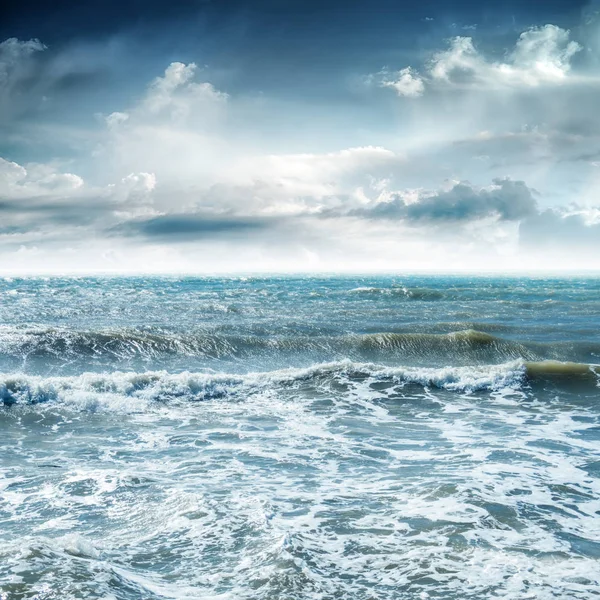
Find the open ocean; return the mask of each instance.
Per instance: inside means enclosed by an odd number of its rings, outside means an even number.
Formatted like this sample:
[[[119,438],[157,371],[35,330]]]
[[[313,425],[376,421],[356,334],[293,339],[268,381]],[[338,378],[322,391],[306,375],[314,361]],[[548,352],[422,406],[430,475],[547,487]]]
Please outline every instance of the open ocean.
[[[159,278],[7,278],[0,281],[0,599],[207,600],[418,600],[433,599],[588,600],[600,597],[600,384],[600,278],[415,277]]]

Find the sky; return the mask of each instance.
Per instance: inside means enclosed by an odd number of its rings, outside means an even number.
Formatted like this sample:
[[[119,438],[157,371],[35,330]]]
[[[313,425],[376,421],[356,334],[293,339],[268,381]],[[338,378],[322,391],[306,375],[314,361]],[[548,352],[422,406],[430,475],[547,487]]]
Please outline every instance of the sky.
[[[0,273],[414,272],[567,271],[600,270],[600,1],[558,0],[539,2],[471,0],[274,1],[206,0],[158,2],[135,0],[28,2],[10,0],[0,8]]]

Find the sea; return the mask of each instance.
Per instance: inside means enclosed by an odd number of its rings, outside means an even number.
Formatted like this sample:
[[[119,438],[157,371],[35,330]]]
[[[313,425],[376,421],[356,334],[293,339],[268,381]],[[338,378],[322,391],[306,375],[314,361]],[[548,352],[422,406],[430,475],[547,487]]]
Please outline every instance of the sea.
[[[0,279],[0,600],[77,600],[434,600],[589,600],[600,597],[600,366],[600,277],[406,276],[198,277],[37,277]]]

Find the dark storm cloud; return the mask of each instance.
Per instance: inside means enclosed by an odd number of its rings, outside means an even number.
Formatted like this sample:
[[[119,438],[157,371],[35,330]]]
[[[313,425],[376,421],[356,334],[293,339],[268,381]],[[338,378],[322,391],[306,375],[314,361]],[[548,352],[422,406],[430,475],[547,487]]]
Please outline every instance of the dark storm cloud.
[[[274,220],[256,217],[220,216],[192,213],[190,214],[177,214],[163,215],[146,219],[133,219],[116,226],[110,230],[110,234],[126,237],[142,237],[151,240],[174,243],[187,242],[209,238],[222,237],[238,237],[267,230],[274,225]]]
[[[505,179],[496,179],[493,186],[486,188],[476,188],[467,183],[459,183],[447,191],[440,191],[434,194],[425,196],[414,202],[408,202],[403,196],[397,195],[390,201],[379,202],[371,206],[350,211],[349,215],[373,219],[383,219],[403,221],[409,224],[432,224],[448,222],[468,222],[493,217],[503,221],[518,221],[536,213],[536,203],[531,190],[524,182]]]

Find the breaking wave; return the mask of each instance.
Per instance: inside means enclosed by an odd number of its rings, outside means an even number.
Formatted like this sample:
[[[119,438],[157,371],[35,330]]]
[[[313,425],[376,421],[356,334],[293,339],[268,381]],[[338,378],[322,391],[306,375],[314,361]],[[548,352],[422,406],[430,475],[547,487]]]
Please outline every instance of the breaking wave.
[[[286,369],[269,372],[240,375],[205,373],[170,373],[163,371],[140,373],[116,372],[105,374],[88,373],[69,377],[45,377],[21,374],[0,376],[0,402],[6,406],[57,403],[83,409],[99,409],[126,408],[144,410],[150,403],[165,402],[193,402],[222,399],[241,400],[251,394],[285,388],[292,388],[307,385],[319,387],[354,381],[373,383],[387,382],[401,387],[412,385],[470,394],[484,391],[519,390],[538,381],[548,381],[568,385],[574,383],[598,386],[600,379],[600,366],[550,361],[536,362],[515,361],[498,365],[434,368],[402,367],[387,367],[380,365],[343,361],[335,363],[321,364],[304,369]]]

